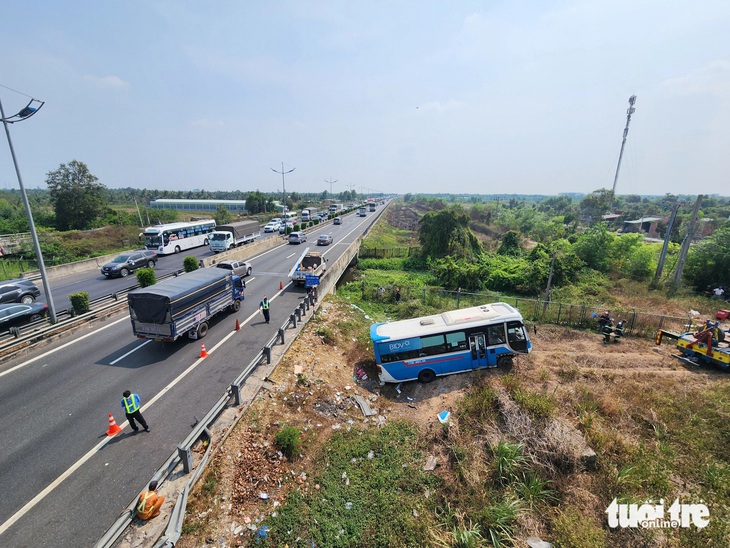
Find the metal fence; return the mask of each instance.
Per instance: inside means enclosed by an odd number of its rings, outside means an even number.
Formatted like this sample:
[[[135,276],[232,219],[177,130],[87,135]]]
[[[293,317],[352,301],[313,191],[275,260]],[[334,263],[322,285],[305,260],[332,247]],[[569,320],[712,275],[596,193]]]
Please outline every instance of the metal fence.
[[[558,325],[576,328],[592,328],[597,325],[596,316],[605,309],[605,305],[574,304],[519,297],[492,292],[473,293],[459,290],[453,291],[430,287],[397,286],[393,285],[383,286],[362,282],[362,300],[369,301],[396,302],[396,289],[400,289],[401,302],[414,301],[420,305],[438,310],[448,310],[476,306],[491,302],[505,302],[520,310],[526,322]],[[632,308],[613,308],[610,313],[615,321],[626,320],[625,334],[654,339],[659,328],[677,332],[683,332],[700,327],[701,318],[694,319],[690,316],[682,317],[663,315],[640,311]]]

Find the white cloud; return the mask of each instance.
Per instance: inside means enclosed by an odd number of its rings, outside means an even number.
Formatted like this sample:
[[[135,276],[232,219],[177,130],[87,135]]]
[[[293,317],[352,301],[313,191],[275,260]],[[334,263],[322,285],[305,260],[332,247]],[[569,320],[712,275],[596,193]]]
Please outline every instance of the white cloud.
[[[668,79],[661,83],[661,86],[679,95],[709,94],[726,96],[730,91],[730,62],[726,60],[716,60],[686,75]]]
[[[191,122],[191,125],[196,127],[211,128],[218,128],[226,126],[225,122],[221,120],[215,120],[204,118],[196,120]]]
[[[441,112],[456,110],[465,106],[464,102],[453,100],[449,100],[444,103],[437,101],[430,101],[424,104],[417,107],[420,110],[434,111]]]
[[[86,80],[95,86],[102,89],[127,89],[130,87],[130,83],[116,76],[102,76],[102,77],[90,75],[86,75]]]

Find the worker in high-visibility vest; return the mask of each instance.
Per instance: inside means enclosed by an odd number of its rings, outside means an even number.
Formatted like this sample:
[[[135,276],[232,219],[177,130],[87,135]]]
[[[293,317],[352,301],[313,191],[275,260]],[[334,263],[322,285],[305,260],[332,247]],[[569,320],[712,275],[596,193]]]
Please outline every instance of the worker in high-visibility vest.
[[[145,432],[150,432],[148,425],[141,413],[140,408],[140,399],[138,394],[132,394],[129,390],[123,391],[123,397],[121,400],[121,406],[124,410],[127,418],[131,427],[136,434],[140,430],[135,421],[135,420],[140,423]]]
[[[163,503],[166,497],[157,495],[157,490],[158,482],[154,480],[150,482],[148,490],[141,493],[138,500],[136,508],[136,513],[139,518],[143,520],[147,520],[156,517],[160,512]]]
[[[267,324],[270,322],[270,304],[268,299],[266,295],[265,295],[260,303],[259,307],[262,313]]]

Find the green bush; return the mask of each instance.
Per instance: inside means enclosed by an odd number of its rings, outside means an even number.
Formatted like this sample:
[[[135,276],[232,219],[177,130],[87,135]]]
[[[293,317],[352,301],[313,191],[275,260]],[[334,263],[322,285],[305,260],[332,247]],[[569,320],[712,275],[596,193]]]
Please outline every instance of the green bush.
[[[147,287],[156,284],[157,281],[155,272],[153,268],[142,268],[137,271],[136,276],[140,287]]]
[[[73,311],[77,314],[82,314],[90,311],[89,298],[89,293],[84,291],[80,292],[74,293],[68,296],[72,306]]]
[[[185,272],[188,273],[197,270],[199,267],[199,259],[194,256],[186,256],[183,261],[183,267]]]
[[[290,460],[299,454],[301,442],[300,437],[300,431],[295,427],[287,425],[282,428],[275,436],[275,444],[284,455]]]

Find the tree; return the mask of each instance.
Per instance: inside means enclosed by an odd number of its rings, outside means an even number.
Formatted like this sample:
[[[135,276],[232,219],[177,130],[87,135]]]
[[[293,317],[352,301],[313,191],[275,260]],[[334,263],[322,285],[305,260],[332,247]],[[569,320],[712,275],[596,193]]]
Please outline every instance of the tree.
[[[233,216],[228,207],[223,204],[219,204],[216,209],[214,216],[217,225],[221,225],[226,224],[232,221]]]
[[[455,206],[449,209],[443,210],[437,213],[430,211],[422,217],[419,232],[419,238],[424,256],[433,258],[450,257],[472,259],[482,253],[481,245],[469,228],[469,215],[459,206]]]
[[[708,286],[715,287],[720,284],[730,288],[730,227],[726,227],[717,231],[711,236],[701,241],[690,248],[683,274],[685,280],[699,291],[703,290]]]
[[[517,257],[521,256],[523,254],[523,250],[519,232],[511,230],[503,235],[502,241],[497,251],[497,255],[507,255]]]
[[[610,211],[615,198],[613,191],[605,189],[600,189],[595,191],[583,199],[579,205],[580,212],[584,219],[589,220],[590,224],[594,224],[602,221],[602,216]]]
[[[50,192],[51,202],[55,211],[56,226],[58,230],[83,229],[90,228],[96,219],[102,215],[107,206],[107,200],[105,195],[106,187],[102,184],[97,182],[98,178],[91,174],[87,166],[82,162],[73,160],[67,165],[62,163],[57,170],[48,173],[46,181]]]

